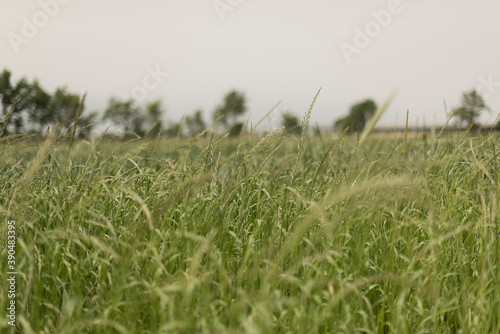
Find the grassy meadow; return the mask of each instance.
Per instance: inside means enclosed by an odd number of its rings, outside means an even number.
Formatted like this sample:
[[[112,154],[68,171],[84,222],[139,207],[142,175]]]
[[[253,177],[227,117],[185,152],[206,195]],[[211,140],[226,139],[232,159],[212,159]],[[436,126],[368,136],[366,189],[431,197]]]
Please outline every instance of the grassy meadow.
[[[496,134],[450,133],[420,135],[405,139],[389,133],[384,136],[289,136],[278,130],[262,138],[246,132],[236,138],[209,136],[195,139],[117,140],[107,138],[70,141],[48,138],[43,142],[13,137],[3,138],[0,144],[0,239],[6,244],[7,220],[15,219],[17,226],[16,264],[17,268],[16,319],[19,333],[33,333],[500,333],[499,151],[499,138]],[[6,273],[7,249],[2,247],[0,260],[2,271],[0,333],[16,332],[7,323]]]

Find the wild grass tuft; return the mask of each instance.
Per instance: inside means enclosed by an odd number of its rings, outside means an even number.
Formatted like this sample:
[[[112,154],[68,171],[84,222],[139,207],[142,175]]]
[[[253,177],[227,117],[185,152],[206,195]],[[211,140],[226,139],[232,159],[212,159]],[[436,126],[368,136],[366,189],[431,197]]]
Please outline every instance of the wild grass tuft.
[[[15,219],[18,228],[16,253],[18,330],[24,333],[500,333],[500,276],[498,135],[477,136],[471,131],[464,133],[444,132],[430,141],[410,136],[403,141],[390,136],[368,136],[384,104],[359,140],[345,135],[339,137],[305,138],[312,105],[304,117],[301,138],[295,139],[278,130],[259,140],[244,132],[238,140],[216,134],[191,140],[135,139],[124,142],[106,137],[72,142],[49,136],[40,144],[29,138],[0,141],[0,164],[0,239],[7,241],[7,220]],[[0,308],[7,309],[6,284],[1,283]],[[7,268],[7,248],[0,250],[0,268]],[[3,314],[0,318],[0,332],[12,332]]]

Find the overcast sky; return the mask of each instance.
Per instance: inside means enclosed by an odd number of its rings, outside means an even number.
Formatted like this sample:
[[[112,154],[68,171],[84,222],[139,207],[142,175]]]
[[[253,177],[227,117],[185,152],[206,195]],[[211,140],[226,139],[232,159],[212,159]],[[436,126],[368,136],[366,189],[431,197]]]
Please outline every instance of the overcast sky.
[[[124,97],[131,94],[144,102],[161,98],[167,110],[166,119],[178,120],[183,115],[202,107],[207,121],[226,92],[234,88],[246,93],[254,123],[279,101],[281,105],[266,126],[278,126],[280,113],[287,110],[302,116],[320,86],[322,90],[312,116],[312,122],[325,126],[346,113],[352,103],[369,97],[380,103],[396,89],[398,94],[380,123],[390,126],[404,123],[406,109],[410,109],[410,125],[441,123],[446,119],[443,101],[451,108],[459,103],[461,92],[476,88],[484,95],[493,112],[482,117],[482,122],[493,122],[500,110],[500,19],[500,2],[496,0],[383,0],[357,1],[335,0],[196,0],[96,1],[59,0],[26,1],[4,0],[0,2],[0,67],[10,69],[15,77],[38,78],[44,88],[52,92],[58,87],[65,85],[73,92],[88,92],[87,111],[103,110],[110,96]]]

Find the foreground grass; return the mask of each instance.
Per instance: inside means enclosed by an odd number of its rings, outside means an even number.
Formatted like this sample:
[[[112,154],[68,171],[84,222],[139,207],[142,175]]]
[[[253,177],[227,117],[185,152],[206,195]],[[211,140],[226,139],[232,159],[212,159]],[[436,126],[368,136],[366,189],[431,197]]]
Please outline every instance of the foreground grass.
[[[451,135],[445,138],[411,139],[405,144],[401,139],[367,139],[358,148],[356,138],[306,139],[273,134],[261,140],[245,134],[237,140],[217,138],[195,141],[133,141],[129,142],[79,141],[71,148],[64,142],[31,143],[27,140],[1,146],[0,188],[1,243],[6,244],[6,221],[14,218],[18,226],[17,258],[17,324],[22,333],[451,333],[500,333],[500,277],[498,137],[492,136]],[[8,333],[6,286],[7,249],[3,247],[0,257],[2,279],[0,331]]]

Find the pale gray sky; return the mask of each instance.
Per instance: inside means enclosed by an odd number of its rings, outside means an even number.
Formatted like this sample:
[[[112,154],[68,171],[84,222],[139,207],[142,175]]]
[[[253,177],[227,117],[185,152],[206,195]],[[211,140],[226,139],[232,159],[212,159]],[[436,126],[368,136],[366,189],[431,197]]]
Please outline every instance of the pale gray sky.
[[[493,122],[500,109],[500,45],[498,37],[500,30],[500,2],[496,0],[383,0],[357,1],[335,0],[213,0],[79,1],[57,0],[25,1],[3,0],[0,4],[0,68],[9,68],[16,77],[38,78],[48,91],[65,84],[72,91],[81,93],[88,91],[87,110],[103,110],[109,97],[147,91],[145,101],[162,98],[167,109],[166,119],[179,119],[181,115],[202,107],[206,120],[227,91],[235,87],[246,93],[254,123],[279,101],[283,101],[274,118],[277,127],[280,112],[286,109],[302,116],[318,89],[324,87],[312,115],[312,122],[325,126],[346,113],[351,104],[370,96],[380,103],[396,89],[398,93],[381,123],[389,126],[403,123],[406,109],[410,109],[410,123],[442,124],[445,119],[443,100],[451,107],[458,104],[463,91],[478,87],[494,111],[482,118],[483,123]],[[160,73],[156,81],[147,73],[157,70],[170,73],[166,78]]]

